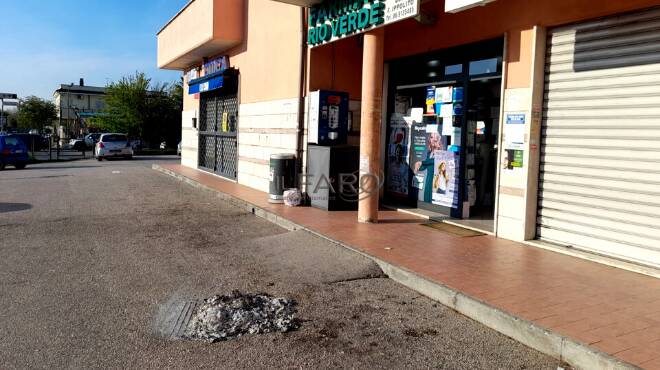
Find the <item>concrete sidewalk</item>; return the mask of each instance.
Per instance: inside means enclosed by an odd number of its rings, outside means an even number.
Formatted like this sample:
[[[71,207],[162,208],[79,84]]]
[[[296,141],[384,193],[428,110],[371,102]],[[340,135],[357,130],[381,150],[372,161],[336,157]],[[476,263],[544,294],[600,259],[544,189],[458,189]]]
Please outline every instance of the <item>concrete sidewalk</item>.
[[[459,237],[418,225],[426,220],[394,211],[381,211],[379,224],[358,224],[356,212],[327,212],[307,207],[292,208],[268,203],[266,194],[201,171],[177,165],[163,164],[154,168],[200,188],[216,191],[218,195],[288,229],[304,229],[368,256],[376,261],[391,278],[533,348],[580,368],[593,369],[633,368],[660,369],[660,280],[655,278],[489,236]]]

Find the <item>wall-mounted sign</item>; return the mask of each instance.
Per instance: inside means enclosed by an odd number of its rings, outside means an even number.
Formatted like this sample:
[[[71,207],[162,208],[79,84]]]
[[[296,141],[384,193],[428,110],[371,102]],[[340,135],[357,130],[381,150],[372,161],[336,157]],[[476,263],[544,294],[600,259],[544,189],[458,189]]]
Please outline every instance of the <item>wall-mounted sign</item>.
[[[504,135],[505,149],[514,149],[519,150],[524,148],[525,137],[526,135],[526,113],[506,113],[505,118]]]
[[[229,68],[229,60],[228,56],[222,56],[208,61],[202,65],[202,72],[204,76],[216,73],[221,72]]]
[[[187,72],[188,81],[192,81],[212,74],[222,72],[229,68],[229,60],[228,56],[220,56],[204,63],[202,66],[193,68]]]
[[[195,68],[187,72],[188,82],[189,87],[188,92],[190,94],[196,94],[221,88],[223,85],[223,72],[229,68],[229,60],[228,56],[222,56],[206,62],[201,67]]]
[[[508,114],[507,112],[506,117],[506,124],[523,124],[523,126],[526,122],[526,115],[521,113],[522,114]]]
[[[312,47],[338,40],[345,37],[365,32],[375,28],[419,15],[420,0],[325,0],[324,2],[311,8],[309,12],[308,35],[307,39],[308,45]]]
[[[445,0],[445,12],[452,13],[456,13],[474,7],[478,6],[482,6],[496,0]]]

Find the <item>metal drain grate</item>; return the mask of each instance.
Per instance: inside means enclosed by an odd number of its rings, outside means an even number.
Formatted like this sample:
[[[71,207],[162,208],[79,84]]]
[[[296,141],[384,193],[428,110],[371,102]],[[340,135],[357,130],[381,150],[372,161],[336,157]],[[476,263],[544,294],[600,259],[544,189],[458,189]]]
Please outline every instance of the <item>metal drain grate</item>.
[[[177,340],[182,338],[194,312],[199,305],[203,301],[198,299],[192,299],[188,297],[177,296],[172,298],[160,307],[157,314],[153,322],[153,332],[158,336],[167,339]]]
[[[189,301],[184,303],[181,308],[178,316],[176,320],[172,326],[171,334],[168,336],[172,339],[181,339],[184,335],[187,327],[193,314],[202,301],[200,300],[193,301]]]

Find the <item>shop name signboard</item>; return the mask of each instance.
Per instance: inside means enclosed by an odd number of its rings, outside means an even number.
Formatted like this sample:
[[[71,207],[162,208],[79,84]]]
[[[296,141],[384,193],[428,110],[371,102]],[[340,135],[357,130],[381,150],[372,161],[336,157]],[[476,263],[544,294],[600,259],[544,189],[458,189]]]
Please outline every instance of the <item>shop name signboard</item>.
[[[187,74],[188,80],[191,81],[216,73],[224,72],[225,70],[229,68],[229,60],[228,56],[221,56],[203,63],[202,67],[197,67],[190,70]]]
[[[223,85],[223,74],[229,67],[229,60],[228,56],[223,56],[206,61],[201,67],[194,68],[187,72],[188,82],[188,94],[196,94],[221,88]]]
[[[338,40],[345,37],[361,33],[389,24],[409,18],[417,16],[419,12],[420,0],[326,0],[322,3],[309,9],[309,16],[307,42],[310,47],[316,46]]]

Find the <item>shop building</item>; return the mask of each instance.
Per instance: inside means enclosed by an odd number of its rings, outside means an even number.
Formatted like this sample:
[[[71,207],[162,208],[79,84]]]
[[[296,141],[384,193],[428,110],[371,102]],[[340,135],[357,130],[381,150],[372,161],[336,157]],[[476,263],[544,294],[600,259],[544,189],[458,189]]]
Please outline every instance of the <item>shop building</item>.
[[[262,190],[268,190],[269,158],[271,153],[296,153],[298,142],[300,82],[300,66],[304,51],[301,32],[302,12],[298,7],[266,0],[243,1],[239,0],[194,0],[187,4],[158,34],[158,64],[160,68],[184,70],[184,95],[182,131],[182,163],[187,166],[203,169],[248,186]]]
[[[301,172],[305,173],[309,97],[317,90],[347,92],[350,100],[348,144],[360,145],[359,168],[361,175],[378,174],[383,184],[379,197],[364,197],[359,203],[359,221],[377,221],[377,206],[384,205],[446,216],[450,221],[516,241],[534,241],[551,248],[580,250],[610,258],[660,268],[660,235],[656,220],[660,217],[660,41],[660,8],[651,0],[616,2],[560,0],[552,2],[531,2],[519,0],[461,1],[376,0],[372,1],[256,0],[249,1],[193,0],[159,32],[159,67],[184,70],[187,93],[184,103],[182,164],[204,169],[253,188],[268,191],[269,154],[287,152],[302,158]]]

